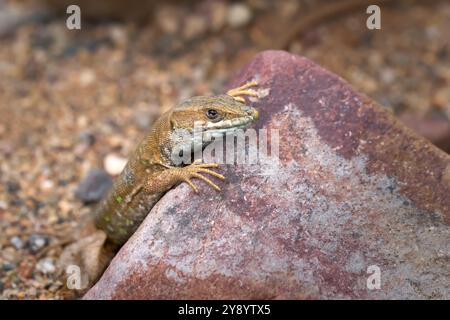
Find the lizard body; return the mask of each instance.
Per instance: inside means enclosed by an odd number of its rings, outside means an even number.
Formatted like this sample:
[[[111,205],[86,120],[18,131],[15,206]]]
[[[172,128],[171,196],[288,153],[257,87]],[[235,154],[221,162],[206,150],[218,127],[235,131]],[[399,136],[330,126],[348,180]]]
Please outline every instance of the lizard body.
[[[217,190],[221,189],[205,175],[207,174],[223,180],[224,176],[210,169],[217,168],[219,164],[211,163],[200,163],[196,161],[188,165],[183,166],[174,161],[172,151],[186,143],[192,146],[192,151],[205,147],[205,141],[198,142],[193,135],[194,124],[200,126],[202,135],[214,133],[231,133],[238,129],[246,127],[258,119],[258,112],[253,108],[246,105],[243,95],[257,96],[249,88],[256,85],[256,82],[250,82],[240,87],[229,91],[225,94],[216,96],[204,96],[194,97],[185,101],[163,115],[158,119],[132,155],[107,196],[100,204],[95,213],[97,227],[105,232],[109,241],[117,245],[123,244],[137,228],[158,200],[171,188],[181,182],[186,182],[198,193],[198,189],[190,179],[196,178],[203,180]],[[179,139],[178,130],[183,130],[190,133],[188,140]]]

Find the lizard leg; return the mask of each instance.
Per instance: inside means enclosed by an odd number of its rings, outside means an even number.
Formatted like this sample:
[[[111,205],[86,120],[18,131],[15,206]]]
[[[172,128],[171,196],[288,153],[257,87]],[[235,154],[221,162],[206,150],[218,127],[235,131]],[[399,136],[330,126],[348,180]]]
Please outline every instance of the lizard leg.
[[[193,178],[199,179],[204,181],[216,190],[221,191],[220,187],[218,186],[203,174],[208,174],[222,180],[226,180],[224,176],[210,169],[211,168],[217,168],[220,166],[215,163],[201,163],[197,160],[185,167],[173,167],[162,165],[167,169],[160,172],[156,175],[149,178],[144,186],[144,190],[149,193],[165,191],[177,184],[181,182],[186,182],[195,192],[199,191],[197,186],[192,181]]]
[[[232,97],[236,100],[240,102],[245,103],[245,99],[241,96],[249,96],[256,97],[258,96],[256,92],[249,90],[249,88],[259,85],[256,81],[251,81],[239,87],[229,90],[226,94]]]

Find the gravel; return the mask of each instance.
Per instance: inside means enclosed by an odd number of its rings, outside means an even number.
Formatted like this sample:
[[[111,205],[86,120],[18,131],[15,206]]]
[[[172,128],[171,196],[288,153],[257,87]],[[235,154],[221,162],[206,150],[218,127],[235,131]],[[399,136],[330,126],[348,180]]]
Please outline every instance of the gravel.
[[[233,28],[241,28],[247,25],[251,20],[253,15],[251,10],[250,8],[247,4],[243,3],[235,3],[237,4],[233,4],[229,7],[227,19],[229,25]]]
[[[45,274],[55,273],[56,269],[53,258],[44,258],[40,260],[39,260],[37,264],[36,265],[36,269],[41,272]]]
[[[0,273],[0,279],[5,288],[0,298],[58,299],[62,297],[56,290],[62,286],[54,273],[29,272],[41,258],[51,257],[57,259],[61,248],[34,251],[30,249],[28,234],[42,235],[41,228],[53,231],[78,224],[80,219],[92,213],[92,208],[85,205],[99,201],[111,186],[111,177],[104,170],[98,186],[93,181],[81,186],[92,170],[101,167],[106,155],[113,154],[125,157],[130,154],[156,118],[183,98],[199,95],[223,92],[228,79],[257,52],[290,30],[293,23],[305,15],[306,1],[300,1],[298,14],[290,8],[293,2],[261,0],[255,1],[203,1],[176,6],[162,2],[155,8],[156,21],[135,25],[134,21],[86,23],[83,32],[67,32],[63,16],[51,18],[45,23],[24,23],[0,40],[0,159],[0,267],[6,262],[15,262],[15,269]],[[435,4],[383,9],[382,31],[370,31],[358,27],[361,14],[346,14],[328,23],[324,22],[295,38],[291,42],[292,51],[306,56],[345,78],[358,89],[378,101],[388,101],[394,112],[407,111],[421,115],[431,113],[450,115],[447,93],[450,82],[449,44],[448,39],[450,3],[442,1]],[[195,38],[184,38],[182,30],[189,20]],[[15,236],[19,236],[26,245],[18,248]],[[29,277],[10,277],[20,271]],[[380,73],[382,66],[391,69],[390,73]],[[136,119],[138,110],[146,119]],[[20,259],[30,262],[20,267]],[[128,3],[118,11],[125,13]],[[7,1],[9,6],[19,1]]]
[[[46,235],[32,234],[28,239],[27,245],[31,252],[36,253],[47,245],[48,245],[49,239]]]
[[[15,236],[13,237],[12,237],[10,241],[13,246],[17,249],[22,249],[24,247],[24,243],[22,239],[20,237],[16,236]]]
[[[8,262],[6,262],[2,264],[2,270],[5,271],[9,271],[14,269],[15,267],[16,269],[16,264]]]

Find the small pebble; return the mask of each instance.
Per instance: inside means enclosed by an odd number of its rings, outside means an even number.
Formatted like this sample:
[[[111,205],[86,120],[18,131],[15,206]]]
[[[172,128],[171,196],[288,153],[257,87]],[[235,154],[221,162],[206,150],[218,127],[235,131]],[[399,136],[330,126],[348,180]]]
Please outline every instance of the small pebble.
[[[154,120],[154,118],[149,112],[141,111],[137,111],[133,116],[133,118],[137,125],[140,129],[147,129],[150,127]]]
[[[115,154],[109,154],[105,157],[104,162],[104,167],[106,171],[107,172],[111,175],[117,175],[121,173],[127,162],[127,159],[119,156]]]
[[[84,131],[80,133],[78,137],[80,143],[89,147],[95,144],[96,140],[96,138],[95,134],[89,131]]]
[[[88,86],[92,84],[96,81],[96,74],[93,70],[87,69],[80,72],[79,81],[80,85],[84,87]]]
[[[201,16],[193,15],[192,16],[188,16],[185,20],[185,24],[183,30],[183,34],[186,39],[192,39],[197,37],[203,34],[207,31],[208,25],[208,24],[205,18]]]
[[[10,239],[11,244],[17,249],[22,249],[24,247],[24,243],[22,239],[20,237],[16,236],[15,236]]]
[[[246,4],[242,3],[235,3],[230,6],[228,10],[227,20],[229,25],[233,28],[238,28],[242,27],[246,25],[251,21],[252,17],[252,12],[250,9]]]
[[[9,271],[14,269],[15,267],[16,269],[16,264],[9,262],[4,262],[2,265],[2,270],[5,271]]]
[[[8,193],[13,194],[17,193],[20,189],[20,185],[17,182],[13,181],[7,181],[6,186],[6,190],[7,188]]]
[[[214,1],[210,3],[211,17],[210,26],[213,31],[217,31],[219,30],[225,25],[227,17],[227,7],[226,3],[219,1]]]
[[[120,46],[125,46],[128,40],[126,31],[123,26],[117,25],[115,26],[114,26],[109,30],[110,36],[115,45]]]
[[[54,184],[53,181],[49,180],[50,179],[46,179],[42,181],[41,180],[40,186],[41,190],[45,191],[49,191],[53,189],[54,188]]]
[[[41,272],[45,274],[55,273],[56,268],[52,258],[44,258],[40,260],[39,260],[37,264],[36,265],[36,269]]]
[[[103,170],[99,169],[91,169],[87,175],[78,186],[75,192],[76,197],[78,198],[86,204],[95,203],[101,200],[106,194],[112,186],[113,182],[111,177],[108,173]]]
[[[433,97],[433,103],[437,105],[439,108],[446,109],[450,110],[450,91],[448,87],[444,87],[440,88],[436,88]]]
[[[158,11],[155,18],[156,18],[156,23],[161,29],[163,33],[174,34],[178,31],[179,27],[179,21],[182,19],[179,19],[179,15],[175,7],[173,7],[161,6],[158,10]]]
[[[394,70],[391,68],[382,68],[380,72],[380,78],[382,82],[386,84],[390,84],[394,82],[396,78],[395,70]]]
[[[47,245],[49,240],[48,237],[43,235],[34,234],[30,236],[28,240],[28,246],[31,251],[35,253],[36,252],[37,252],[41,249]]]

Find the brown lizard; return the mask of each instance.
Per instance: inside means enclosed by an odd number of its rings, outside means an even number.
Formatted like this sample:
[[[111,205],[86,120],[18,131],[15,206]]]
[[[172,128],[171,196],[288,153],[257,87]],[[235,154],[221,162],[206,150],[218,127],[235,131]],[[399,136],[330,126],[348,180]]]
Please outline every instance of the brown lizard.
[[[105,232],[108,240],[117,245],[123,244],[139,226],[150,210],[163,195],[175,185],[181,182],[187,182],[196,193],[198,189],[192,182],[192,178],[201,179],[217,190],[221,189],[205,175],[209,175],[224,180],[224,176],[210,169],[219,167],[217,163],[200,163],[196,161],[186,166],[180,166],[175,163],[172,156],[173,148],[179,147],[180,140],[175,132],[179,130],[188,130],[190,139],[181,143],[187,143],[195,149],[205,147],[205,140],[198,142],[193,136],[194,123],[200,126],[203,135],[209,134],[213,132],[230,133],[238,129],[247,127],[259,118],[257,110],[246,105],[243,96],[257,96],[249,88],[257,85],[254,81],[229,91],[223,95],[194,97],[183,102],[160,117],[132,155],[124,169],[115,182],[108,196],[102,201],[95,214],[97,227]]]
[[[202,137],[214,133],[233,133],[235,130],[245,128],[257,120],[259,116],[258,111],[245,103],[245,96],[258,96],[250,88],[258,84],[253,80],[222,95],[193,97],[179,104],[159,118],[131,156],[122,172],[114,183],[109,193],[95,210],[95,226],[89,221],[80,228],[79,235],[76,236],[79,240],[66,247],[60,257],[59,264],[62,272],[69,266],[78,265],[83,275],[81,290],[88,289],[99,277],[116,251],[134,232],[161,197],[174,186],[182,182],[187,182],[194,191],[198,193],[198,188],[191,179],[199,179],[204,181],[215,189],[220,190],[219,186],[204,175],[208,175],[224,180],[224,176],[210,169],[220,167],[215,163],[201,163],[197,160],[187,165],[175,163],[172,151],[182,143],[187,143],[191,152],[204,147],[212,140],[208,139],[196,140],[194,135],[190,134],[188,140],[180,140],[176,130],[186,130],[191,133],[196,125],[200,129]],[[61,295],[69,298],[82,292],[66,291],[65,286]]]

